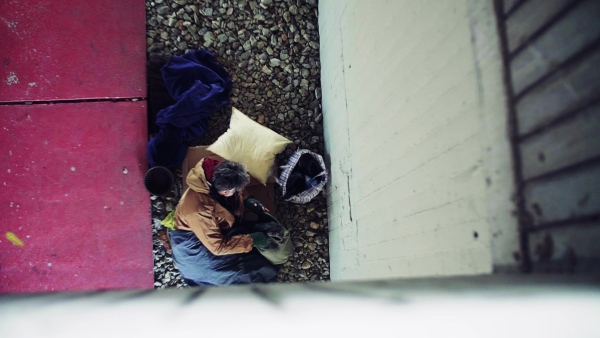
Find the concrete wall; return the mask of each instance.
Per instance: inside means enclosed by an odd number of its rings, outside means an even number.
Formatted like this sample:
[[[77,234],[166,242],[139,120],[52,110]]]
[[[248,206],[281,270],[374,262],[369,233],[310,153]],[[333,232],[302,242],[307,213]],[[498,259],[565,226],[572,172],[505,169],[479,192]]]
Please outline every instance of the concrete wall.
[[[492,2],[471,0],[455,1],[400,1],[320,0],[319,19],[326,156],[332,174],[328,188],[331,272],[332,280],[360,279],[489,273],[495,268],[514,267],[517,263],[513,257],[519,250],[516,221],[511,196],[514,191],[511,155],[507,135],[507,118],[501,61]]]

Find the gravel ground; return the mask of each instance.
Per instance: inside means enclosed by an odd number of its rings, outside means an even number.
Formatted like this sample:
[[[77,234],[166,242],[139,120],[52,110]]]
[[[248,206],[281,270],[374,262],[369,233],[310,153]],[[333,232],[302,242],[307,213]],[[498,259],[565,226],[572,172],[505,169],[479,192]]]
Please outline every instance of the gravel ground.
[[[206,49],[212,52],[233,78],[232,104],[251,118],[294,141],[277,159],[277,165],[283,165],[295,148],[309,149],[323,155],[323,131],[322,124],[317,0],[154,0],[146,1],[147,17],[147,45],[149,59],[182,55],[191,50]],[[325,192],[303,206],[276,199],[278,220],[291,226],[295,251],[292,258],[283,266],[278,276],[279,282],[297,282],[329,279],[328,233]],[[163,245],[166,239],[165,230],[159,223],[176,205],[181,194],[181,184],[179,180],[172,192],[163,198],[152,195],[152,219],[155,266],[155,288],[186,287],[173,263],[168,245]],[[210,121],[208,133],[193,144],[213,143],[228,127],[231,105],[218,111]],[[281,191],[277,186],[276,195],[281,197]]]

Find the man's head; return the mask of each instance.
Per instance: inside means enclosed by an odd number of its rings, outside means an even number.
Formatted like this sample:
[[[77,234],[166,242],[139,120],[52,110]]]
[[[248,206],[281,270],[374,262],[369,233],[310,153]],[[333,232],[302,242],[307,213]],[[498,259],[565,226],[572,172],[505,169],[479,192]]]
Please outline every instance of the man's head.
[[[237,191],[242,191],[250,181],[250,177],[245,166],[241,163],[229,161],[223,161],[216,166],[212,176],[212,183],[220,195],[228,197],[233,195]]]

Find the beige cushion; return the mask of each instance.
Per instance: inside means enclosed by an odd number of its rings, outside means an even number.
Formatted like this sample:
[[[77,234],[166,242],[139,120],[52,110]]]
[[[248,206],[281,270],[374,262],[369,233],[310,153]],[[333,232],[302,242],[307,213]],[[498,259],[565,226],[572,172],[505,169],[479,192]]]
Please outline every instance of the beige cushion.
[[[235,108],[233,108],[229,129],[214,143],[206,149],[225,159],[245,164],[248,168],[249,174],[265,185],[273,166],[275,156],[284,150],[291,141],[268,128],[254,121]]]

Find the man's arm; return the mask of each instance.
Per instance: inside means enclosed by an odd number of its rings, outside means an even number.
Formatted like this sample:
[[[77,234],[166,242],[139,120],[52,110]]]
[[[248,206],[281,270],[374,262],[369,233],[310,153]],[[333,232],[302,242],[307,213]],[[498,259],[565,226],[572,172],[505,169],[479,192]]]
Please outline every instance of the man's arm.
[[[211,211],[202,211],[189,216],[188,223],[191,229],[196,235],[201,242],[209,251],[215,255],[224,255],[242,253],[251,251],[253,246],[253,241],[250,235],[239,235],[228,238],[224,236]]]

